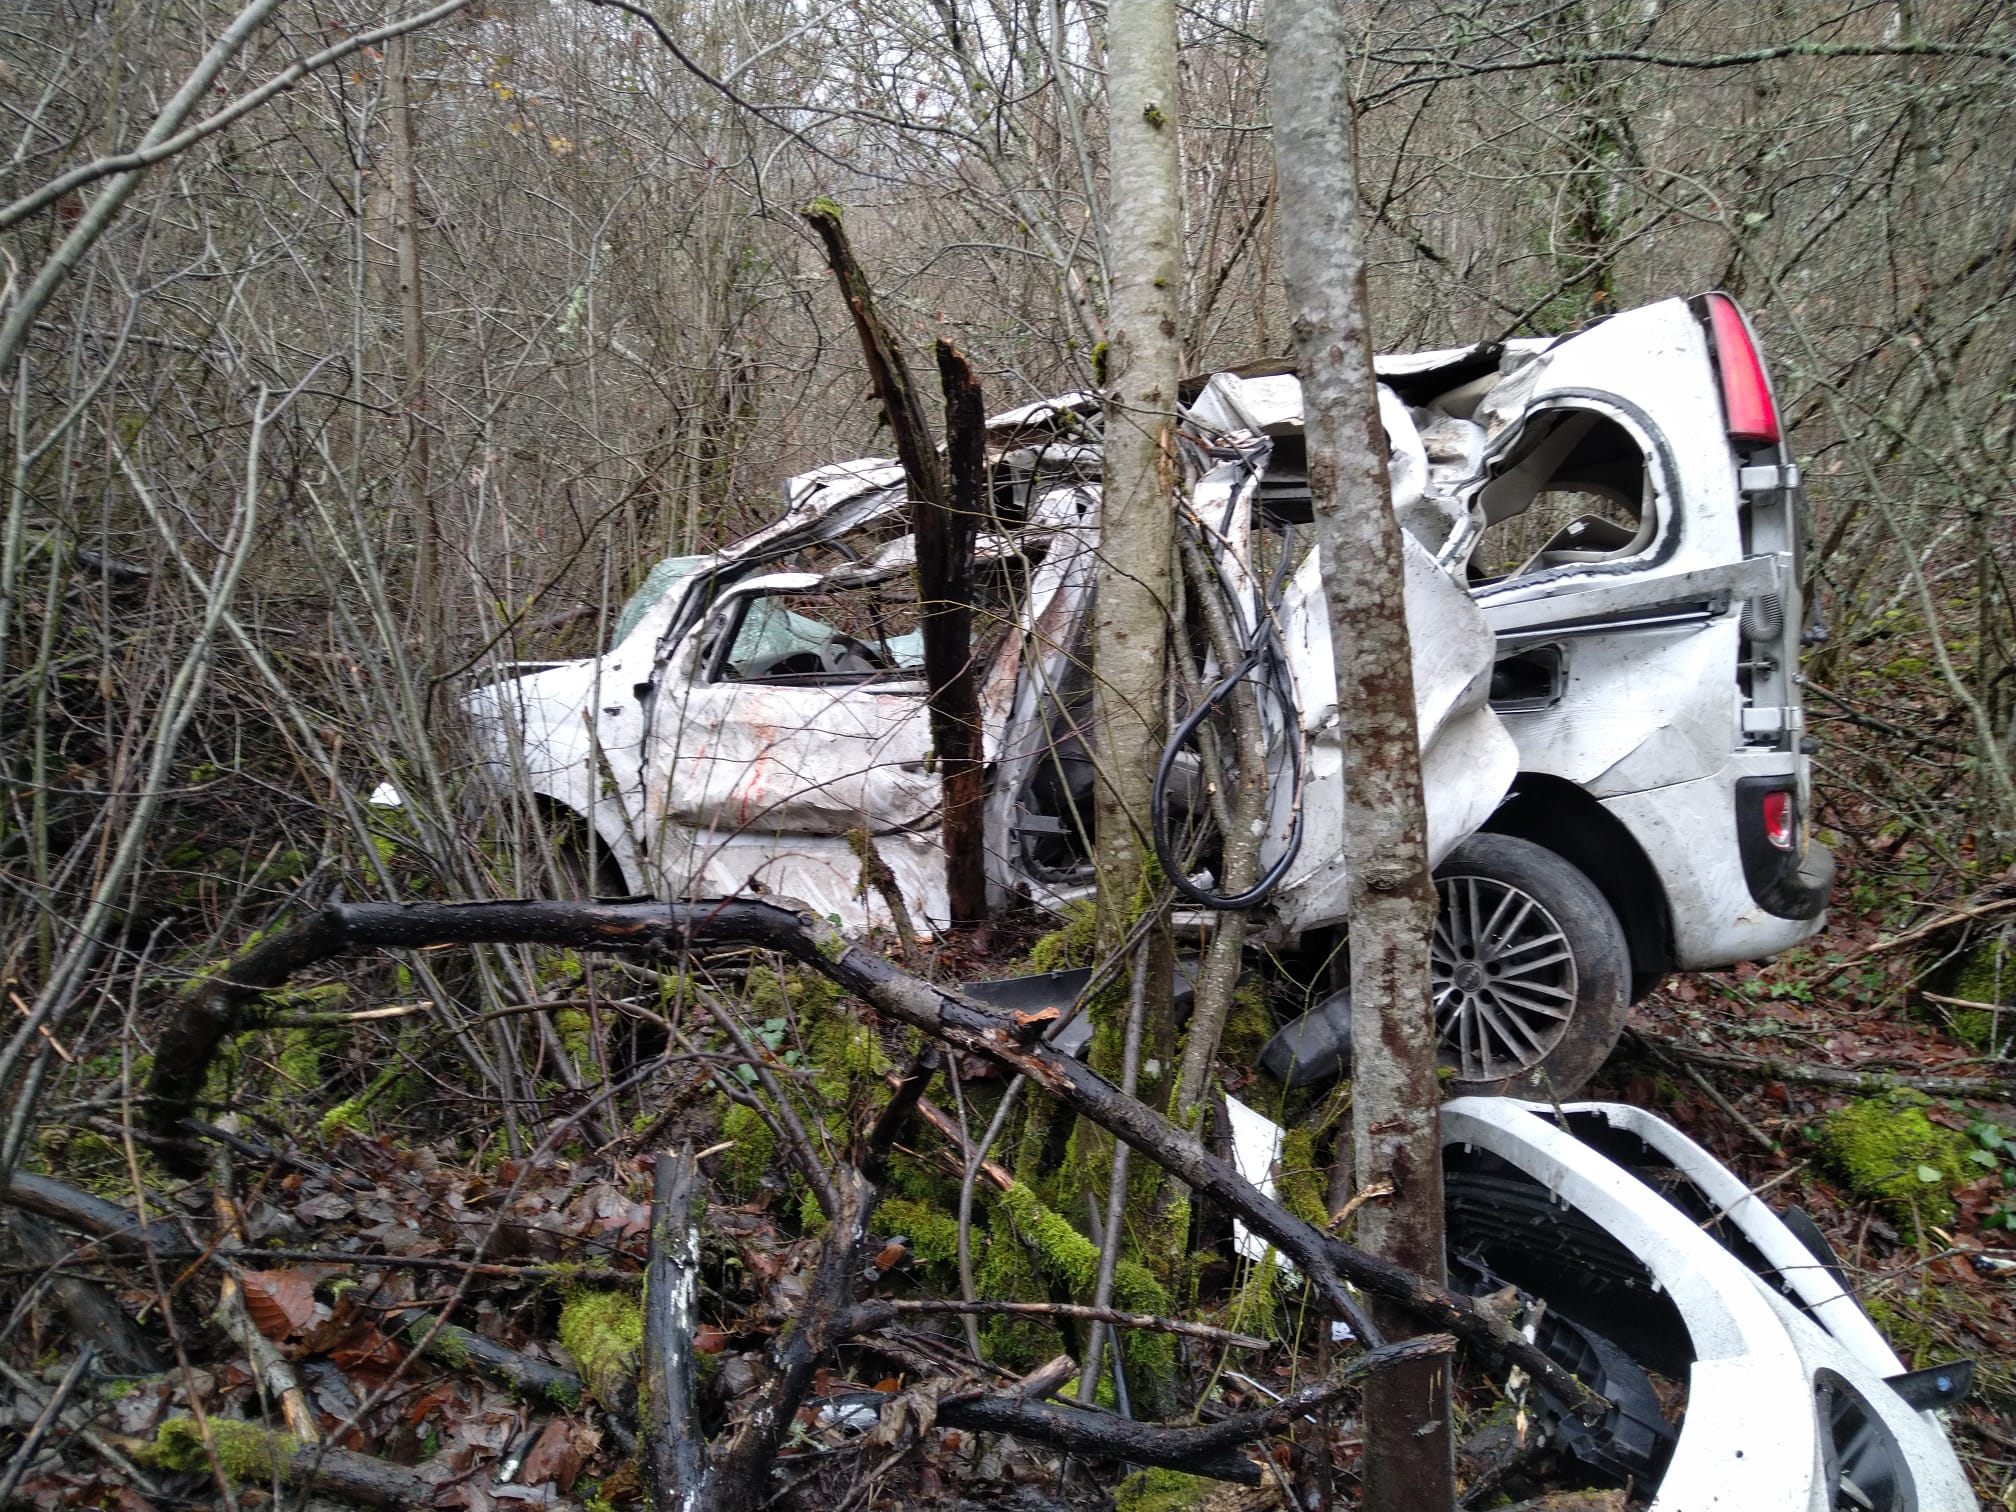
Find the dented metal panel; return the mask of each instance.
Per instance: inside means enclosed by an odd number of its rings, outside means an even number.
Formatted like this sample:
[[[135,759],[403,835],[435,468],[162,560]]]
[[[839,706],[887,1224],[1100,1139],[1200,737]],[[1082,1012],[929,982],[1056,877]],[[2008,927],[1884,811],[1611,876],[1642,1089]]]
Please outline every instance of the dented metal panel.
[[[1806,793],[1796,688],[1793,566],[1779,494],[1743,495],[1706,337],[1687,302],[1672,300],[1621,314],[1573,337],[1380,358],[1393,505],[1402,526],[1431,852],[1438,857],[1492,818],[1519,773],[1556,779],[1605,807],[1642,849],[1659,896],[1648,900],[1681,965],[1721,964],[1782,948],[1819,924],[1771,916],[1750,898],[1734,834],[1733,783],[1780,775]],[[588,818],[638,888],[674,893],[756,886],[797,894],[851,928],[875,923],[880,903],[861,896],[849,831],[873,834],[920,923],[941,923],[945,907],[924,693],[910,628],[862,640],[859,625],[799,616],[777,597],[771,644],[724,675],[716,645],[738,596],[873,591],[896,581],[914,557],[900,466],[866,458],[791,478],[778,521],[710,557],[682,560],[655,601],[640,595],[607,655],[478,689],[467,702],[498,773]],[[1059,900],[1085,891],[1087,872],[1030,860],[1078,820],[1024,801],[1080,759],[1090,703],[1084,644],[1097,553],[1100,398],[1082,392],[1019,407],[989,422],[989,457],[1008,507],[980,554],[1002,598],[980,678],[990,898]],[[1300,827],[1301,851],[1262,910],[1276,936],[1341,922],[1344,900],[1340,729],[1319,562],[1301,559],[1272,605],[1255,552],[1295,553],[1294,511],[1307,508],[1296,378],[1219,373],[1200,385],[1185,413],[1181,518],[1219,565],[1239,634],[1276,628],[1292,682],[1292,710],[1264,700],[1273,801],[1265,844],[1279,856]],[[842,539],[867,542],[852,564],[832,569]],[[816,556],[823,575],[791,572]]]

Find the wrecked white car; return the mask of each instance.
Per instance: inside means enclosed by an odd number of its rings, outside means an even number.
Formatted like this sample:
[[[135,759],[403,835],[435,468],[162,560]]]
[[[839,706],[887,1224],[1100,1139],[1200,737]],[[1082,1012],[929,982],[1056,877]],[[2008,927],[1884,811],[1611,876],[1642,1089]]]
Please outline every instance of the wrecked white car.
[[[1725,295],[1627,311],[1577,335],[1380,359],[1395,508],[1403,525],[1430,837],[1443,904],[1434,944],[1437,1010],[1461,1089],[1574,1089],[1607,1055],[1633,996],[1673,969],[1718,967],[1779,952],[1819,927],[1833,861],[1807,834],[1808,770],[1799,692],[1798,473],[1784,448],[1766,369],[1743,314]],[[480,687],[466,701],[497,777],[543,805],[549,822],[579,824],[625,889],[675,897],[773,891],[860,930],[890,923],[849,836],[869,835],[917,923],[943,923],[947,913],[907,505],[900,467],[864,460],[791,479],[780,521],[716,554],[661,562],[622,614],[606,654]],[[1320,565],[1299,527],[1310,519],[1298,386],[1291,375],[1223,372],[1185,390],[1181,516],[1216,580],[1186,588],[1156,818],[1166,869],[1196,903],[1251,902],[1280,941],[1342,922],[1341,755]],[[989,422],[993,514],[980,536],[975,655],[982,669],[989,897],[1057,903],[1090,890],[1089,626],[1099,525],[1099,402],[1084,394],[1028,406]],[[1232,899],[1216,874],[1225,815],[1210,763],[1260,762],[1270,799],[1257,885]],[[1241,752],[1215,724],[1238,680],[1254,689],[1266,750]],[[1239,644],[1222,656],[1199,625],[1206,593]]]
[[[1656,1512],[1767,1508],[1780,1512],[1968,1512],[1977,1505],[1940,1416],[1970,1392],[1976,1368],[1968,1359],[1908,1372],[1845,1285],[1839,1264],[1818,1228],[1796,1208],[1781,1216],[1690,1137],[1644,1109],[1613,1103],[1543,1105],[1468,1096],[1444,1104],[1441,1116],[1450,1285],[1515,1308],[1514,1320],[1541,1350],[1614,1404],[1599,1422],[1584,1423],[1543,1391],[1527,1391],[1524,1432],[1542,1435],[1591,1482],[1631,1487]],[[1228,1098],[1234,1163],[1270,1196],[1283,1142],[1280,1126]],[[1241,1226],[1237,1246],[1259,1261],[1267,1247]]]

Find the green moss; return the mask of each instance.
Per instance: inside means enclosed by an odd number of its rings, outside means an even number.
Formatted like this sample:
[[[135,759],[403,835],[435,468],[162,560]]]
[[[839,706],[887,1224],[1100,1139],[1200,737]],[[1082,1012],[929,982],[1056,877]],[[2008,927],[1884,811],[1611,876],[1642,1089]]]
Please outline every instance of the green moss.
[[[232,1480],[248,1482],[270,1481],[276,1474],[287,1477],[294,1457],[303,1447],[296,1438],[252,1423],[213,1415],[206,1420],[218,1463]],[[202,1432],[194,1417],[180,1416],[167,1419],[159,1425],[154,1443],[155,1457],[163,1467],[182,1472],[209,1473],[211,1462],[204,1445]]]
[[[1316,1158],[1314,1131],[1305,1125],[1288,1130],[1284,1135],[1279,1161],[1277,1188],[1280,1199],[1290,1212],[1304,1221],[1321,1228],[1327,1224],[1326,1191],[1323,1171]]]
[[[1197,1506],[1220,1485],[1207,1478],[1163,1468],[1147,1468],[1131,1474],[1114,1489],[1114,1512],[1185,1512]]]
[[[1231,1299],[1227,1326],[1236,1331],[1251,1333],[1271,1330],[1279,1302],[1283,1269],[1275,1251],[1270,1246],[1261,1261],[1248,1267],[1245,1277]]]
[[[1990,1005],[2005,1005],[1999,1015],[1990,1008],[1948,1008],[1945,1013],[1955,1038],[1984,1055],[2000,1053],[2016,1035],[2016,1006],[2011,1006],[2011,999],[2016,997],[2016,944],[1998,935],[1963,957],[1944,985],[1944,995]]]
[[[553,1014],[554,1028],[564,1050],[576,1070],[585,1073],[594,1069],[594,1050],[591,1018],[585,1010],[578,1008],[563,1008]]]
[[[843,220],[844,214],[843,207],[829,196],[820,195],[807,202],[802,213],[809,217],[824,216],[837,222]]]
[[[1034,1192],[1019,1182],[1010,1186],[999,1199],[1014,1219],[1018,1230],[1039,1254],[1041,1264],[1075,1294],[1089,1293],[1095,1285],[1100,1251],[1061,1216],[1044,1207]]]
[[[643,1341],[643,1312],[638,1299],[622,1291],[583,1289],[570,1294],[562,1308],[557,1330],[560,1342],[567,1350],[593,1397],[606,1406],[622,1401],[634,1384],[636,1358]]]
[[[1820,1142],[1831,1163],[1857,1196],[1880,1203],[1911,1232],[1923,1224],[1946,1226],[1954,1220],[1953,1192],[1967,1177],[1968,1142],[1963,1135],[1935,1124],[1905,1095],[1854,1100],[1830,1116],[1819,1130]]]
[[[1219,1057],[1228,1065],[1245,1067],[1256,1065],[1260,1052],[1274,1032],[1272,1017],[1268,1010],[1264,984],[1258,975],[1243,978],[1236,988],[1220,1041]]]
[[[754,1019],[788,1018],[794,1013],[803,1016],[816,1016],[838,1004],[844,994],[838,986],[819,972],[792,970],[780,974],[769,966],[760,964],[750,968],[744,979],[742,997],[746,1013]]]
[[[1092,901],[1080,899],[1067,904],[1064,909],[1064,922],[1059,928],[1040,936],[1032,945],[1026,958],[1032,972],[1049,972],[1086,966],[1091,963],[1096,946],[1097,929],[1096,908]]]
[[[866,1083],[865,1091],[887,1090],[882,1077],[892,1067],[878,1036],[870,1027],[842,1013],[836,1012],[813,1021],[805,1034],[806,1058],[814,1075],[814,1086],[829,1105],[837,1104],[843,1108],[851,1101],[859,1083]]]
[[[1018,1301],[1049,1300],[1048,1293],[1036,1271],[1005,1207],[996,1203],[990,1211],[987,1230],[980,1242],[975,1288],[980,1296]],[[1014,1368],[1027,1369],[1063,1352],[1061,1335],[1051,1324],[997,1315],[982,1324],[983,1344],[989,1358]]]
[[[368,1134],[372,1128],[366,1113],[376,1104],[395,1109],[410,1099],[416,1092],[414,1080],[401,1057],[381,1071],[364,1090],[354,1097],[343,1100],[327,1111],[317,1122],[317,1133],[326,1141],[333,1141],[343,1129]]]
[[[586,970],[579,952],[565,949],[540,952],[535,965],[536,979],[542,986],[564,990],[575,986],[585,980]]]
[[[131,1183],[122,1146],[93,1131],[60,1124],[48,1124],[37,1132],[35,1144],[36,1163],[49,1173],[60,1176],[64,1181],[113,1200],[131,1199]]]
[[[890,1198],[879,1205],[876,1217],[877,1224],[889,1234],[905,1236],[916,1261],[928,1267],[948,1267],[956,1265],[958,1223],[954,1214],[910,1198]]]
[[[318,1089],[322,1083],[322,1055],[326,1036],[321,1030],[291,1029],[279,1032],[275,1063],[283,1085],[279,1090],[282,1097]]]
[[[999,1203],[1012,1217],[1016,1231],[1028,1241],[1041,1268],[1082,1300],[1089,1302],[1096,1286],[1100,1251],[1061,1216],[1044,1207],[1033,1191],[1017,1182],[1000,1195]],[[1169,1308],[1167,1291],[1143,1265],[1127,1257],[1115,1263],[1112,1304],[1121,1310],[1167,1316]],[[1131,1370],[1147,1379],[1161,1379],[1175,1369],[1174,1340],[1170,1335],[1142,1333],[1131,1336],[1126,1346]]]
[[[774,1134],[756,1110],[744,1104],[729,1102],[725,1101],[720,1124],[723,1138],[734,1143],[724,1154],[725,1173],[732,1189],[743,1194],[751,1193],[759,1186],[774,1157]]]

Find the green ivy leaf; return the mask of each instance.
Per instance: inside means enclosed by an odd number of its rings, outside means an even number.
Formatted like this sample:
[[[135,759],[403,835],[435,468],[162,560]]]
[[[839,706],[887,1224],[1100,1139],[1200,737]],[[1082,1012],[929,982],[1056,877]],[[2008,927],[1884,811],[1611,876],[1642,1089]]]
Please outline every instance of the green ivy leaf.
[[[1917,1176],[1920,1182],[1928,1185],[1938,1183],[1943,1179],[1941,1171],[1936,1167],[1926,1164],[1920,1164],[1917,1168]]]

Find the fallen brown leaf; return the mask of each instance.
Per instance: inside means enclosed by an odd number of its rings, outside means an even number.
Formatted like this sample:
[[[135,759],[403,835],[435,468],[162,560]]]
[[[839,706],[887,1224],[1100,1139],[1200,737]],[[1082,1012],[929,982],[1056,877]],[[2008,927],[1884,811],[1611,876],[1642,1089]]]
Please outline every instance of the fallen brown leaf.
[[[274,1271],[247,1270],[238,1277],[249,1316],[260,1332],[270,1339],[283,1340],[306,1328],[316,1318],[316,1303],[313,1292],[313,1279],[305,1272],[296,1270]]]

